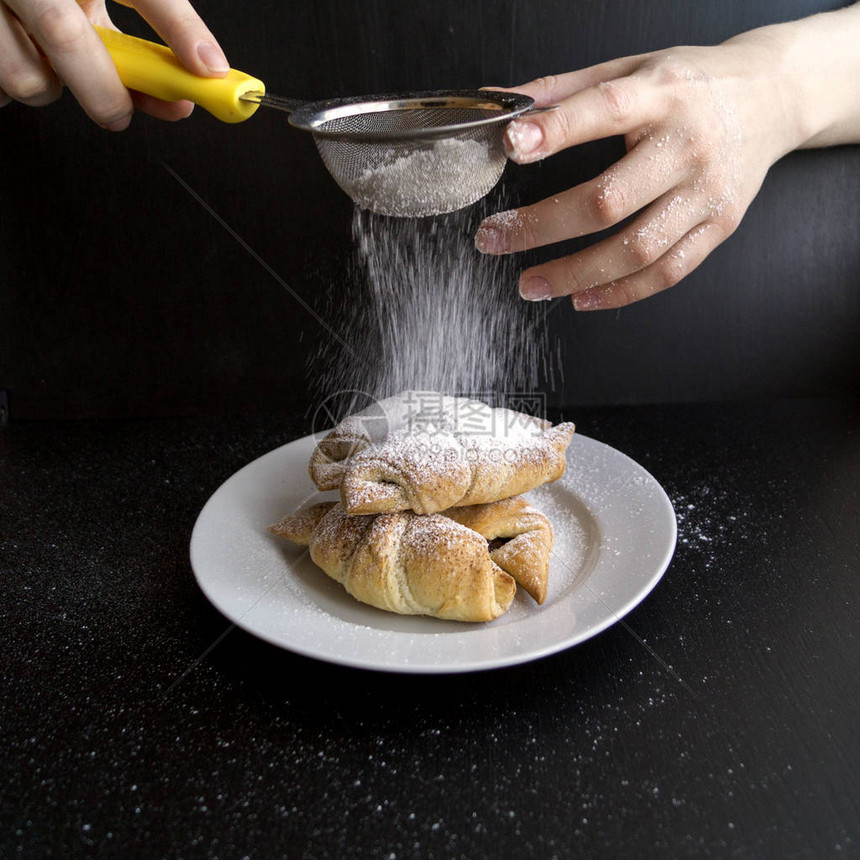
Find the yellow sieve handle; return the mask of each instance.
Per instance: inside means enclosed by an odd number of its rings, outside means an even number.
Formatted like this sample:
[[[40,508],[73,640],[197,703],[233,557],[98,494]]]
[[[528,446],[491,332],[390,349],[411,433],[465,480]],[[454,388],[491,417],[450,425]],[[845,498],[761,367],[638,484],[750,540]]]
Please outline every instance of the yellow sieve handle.
[[[131,36],[106,28],[95,26],[96,30],[107,48],[117,68],[121,81],[127,88],[145,93],[168,101],[191,100],[224,122],[237,123],[248,119],[259,107],[259,103],[241,100],[240,95],[250,91],[265,93],[264,82],[231,68],[224,78],[207,78],[198,76],[186,70],[172,51],[166,46]]]

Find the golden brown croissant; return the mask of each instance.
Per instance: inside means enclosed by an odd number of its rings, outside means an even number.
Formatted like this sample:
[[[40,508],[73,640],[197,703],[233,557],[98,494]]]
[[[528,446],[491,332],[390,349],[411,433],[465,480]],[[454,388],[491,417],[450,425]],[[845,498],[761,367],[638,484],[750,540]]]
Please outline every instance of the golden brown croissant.
[[[553,427],[550,422],[507,409],[492,408],[478,401],[435,394],[435,400],[428,400],[428,392],[406,392],[344,420],[321,441],[311,456],[309,471],[318,489],[340,489],[343,506],[349,515],[410,510],[420,514],[439,512],[453,507],[486,503],[515,496],[562,477],[566,466],[565,454],[574,433],[574,424],[564,423]]]
[[[399,614],[420,614],[461,621],[490,621],[506,611],[514,597],[518,580],[540,603],[545,595],[548,561],[552,543],[552,532],[549,521],[519,498],[500,502],[494,517],[491,504],[480,506],[466,513],[459,511],[422,516],[407,512],[347,517],[340,503],[322,503],[284,518],[269,530],[279,536],[308,547],[313,561],[359,601]],[[501,538],[504,545],[491,550],[484,533],[494,539]]]
[[[552,527],[547,517],[530,505],[520,496],[486,504],[454,508],[445,511],[443,515],[479,533],[488,541],[490,558],[503,570],[513,576],[516,581],[537,603],[542,604],[547,596],[549,561],[554,539]]]

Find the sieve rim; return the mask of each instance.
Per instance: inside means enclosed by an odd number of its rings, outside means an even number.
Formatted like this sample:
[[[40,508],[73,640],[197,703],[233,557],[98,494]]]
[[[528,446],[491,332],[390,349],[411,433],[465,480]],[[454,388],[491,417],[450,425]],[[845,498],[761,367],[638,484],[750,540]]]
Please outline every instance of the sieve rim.
[[[355,142],[370,142],[443,138],[457,135],[466,131],[507,122],[532,108],[535,102],[533,98],[517,93],[481,90],[435,90],[430,91],[357,96],[304,103],[290,114],[288,121],[293,127],[312,133],[314,137],[333,140],[346,139]],[[446,108],[488,108],[497,110],[499,115],[429,128],[366,132],[326,130],[320,126],[326,122],[363,113],[380,113],[395,110]]]

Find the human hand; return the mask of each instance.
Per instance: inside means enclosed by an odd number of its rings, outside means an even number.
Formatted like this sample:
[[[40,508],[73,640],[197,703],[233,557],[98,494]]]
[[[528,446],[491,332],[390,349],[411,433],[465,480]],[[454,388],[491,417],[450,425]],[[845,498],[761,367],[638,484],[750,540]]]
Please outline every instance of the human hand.
[[[773,162],[802,143],[803,136],[791,109],[780,39],[767,28],[714,47],[687,47],[624,58],[560,76],[543,78],[513,90],[535,97],[537,107],[558,104],[560,108],[511,122],[506,133],[506,147],[512,160],[527,165],[578,143],[623,134],[628,153],[596,178],[537,203],[487,218],[476,233],[476,246],[481,252],[496,254],[521,251],[604,230],[640,213],[617,233],[573,255],[526,269],[518,281],[522,297],[535,300],[570,295],[577,310],[615,308],[634,302],[677,283],[735,230]]]
[[[102,0],[0,0],[0,107],[14,100],[32,106],[46,105],[59,98],[63,85],[68,87],[86,112],[96,123],[112,131],[120,131],[128,126],[135,108],[161,119],[174,120],[188,116],[194,106],[190,101],[166,102],[148,95],[129,91],[123,86],[111,57],[92,25],[115,28]],[[136,0],[134,7],[170,46],[187,69],[200,76],[223,77],[230,67],[216,40],[187,0]]]

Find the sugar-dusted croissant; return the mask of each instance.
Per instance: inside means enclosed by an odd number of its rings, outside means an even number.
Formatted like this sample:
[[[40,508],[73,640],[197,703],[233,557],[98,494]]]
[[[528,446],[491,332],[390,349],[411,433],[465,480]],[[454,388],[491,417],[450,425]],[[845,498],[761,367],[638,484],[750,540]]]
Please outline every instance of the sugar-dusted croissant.
[[[491,503],[454,508],[445,511],[443,515],[477,532],[487,540],[490,557],[503,570],[513,576],[516,581],[537,603],[542,604],[547,596],[549,562],[554,540],[553,529],[547,517],[519,496]]]
[[[490,407],[480,401],[450,397],[424,392],[406,392],[346,419],[323,439],[312,454],[309,471],[319,489],[339,488],[344,509],[350,515],[408,510],[421,514],[443,511],[452,507],[487,503],[515,496],[561,477],[566,467],[565,453],[574,433],[574,424],[566,423],[553,427],[550,422],[508,409]]]
[[[490,560],[486,541],[475,532],[440,515],[419,517],[407,512],[383,515],[347,517],[339,503],[324,503],[283,519],[270,530],[296,543],[310,546],[310,554],[315,563],[360,601],[385,610],[408,615],[428,615],[444,619],[474,622],[490,621],[508,610],[516,590],[515,580]]]
[[[286,517],[270,529],[274,534],[310,548],[311,559],[358,600],[383,609],[403,614],[421,614],[459,621],[490,621],[506,611],[514,597],[517,581],[540,602],[545,597],[548,560],[552,544],[552,530],[547,519],[520,499],[513,499],[493,505],[485,505],[469,510],[422,516],[406,512],[379,515],[347,516],[340,503],[322,503]],[[496,549],[482,534],[503,544]]]

